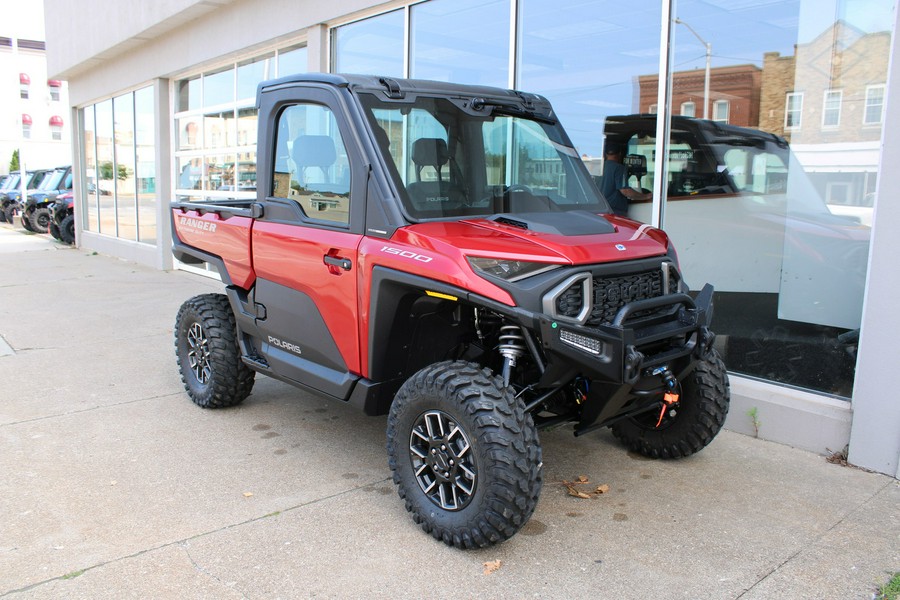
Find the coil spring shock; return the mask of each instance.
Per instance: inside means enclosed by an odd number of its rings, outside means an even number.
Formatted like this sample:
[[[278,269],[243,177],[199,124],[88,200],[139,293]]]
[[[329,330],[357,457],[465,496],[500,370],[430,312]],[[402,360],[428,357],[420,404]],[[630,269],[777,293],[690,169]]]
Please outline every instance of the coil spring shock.
[[[512,370],[516,365],[517,359],[524,355],[527,351],[527,347],[525,343],[525,337],[520,327],[516,325],[504,325],[500,327],[499,343],[497,349],[503,358],[503,365],[502,374],[504,386],[508,386]]]

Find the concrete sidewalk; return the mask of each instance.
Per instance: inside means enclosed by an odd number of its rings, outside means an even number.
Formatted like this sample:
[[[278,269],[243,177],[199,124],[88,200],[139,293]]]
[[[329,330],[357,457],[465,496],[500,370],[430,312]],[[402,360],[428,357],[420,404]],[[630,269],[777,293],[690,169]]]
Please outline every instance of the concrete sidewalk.
[[[3,223],[0,232],[0,597],[19,598],[466,598],[755,599],[866,599],[900,567],[900,486],[893,478],[829,464],[823,457],[726,431],[697,456],[674,462],[650,461],[624,451],[606,431],[575,440],[567,427],[543,433],[545,485],[536,513],[519,535],[499,547],[465,553],[436,542],[413,523],[391,484],[385,453],[385,421],[259,376],[251,398],[235,409],[203,410],[188,401],[175,367],[172,328],[177,309],[188,296],[222,289],[217,282],[181,272],[163,272],[56,244],[46,236],[26,235]],[[609,493],[587,501],[570,496],[559,482],[580,476],[610,487]],[[487,574],[483,563],[500,560],[500,569]]]

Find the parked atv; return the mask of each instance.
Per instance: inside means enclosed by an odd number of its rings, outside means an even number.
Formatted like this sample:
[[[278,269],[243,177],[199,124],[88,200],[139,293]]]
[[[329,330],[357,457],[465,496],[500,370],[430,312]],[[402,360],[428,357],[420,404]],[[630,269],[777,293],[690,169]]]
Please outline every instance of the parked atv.
[[[21,213],[22,223],[26,228],[39,233],[47,233],[51,218],[50,204],[61,193],[72,189],[72,172],[71,165],[54,169],[45,176],[37,190],[33,193],[29,193],[27,200],[22,205]]]
[[[22,211],[21,192],[21,179],[17,177],[16,182],[11,188],[0,197],[0,207],[3,211],[7,222],[14,224],[16,215],[20,215]],[[45,170],[26,171],[26,194],[29,196],[37,191],[42,182],[51,171]],[[32,227],[30,220],[25,219],[21,221],[23,226],[30,231],[35,231]]]
[[[49,206],[50,213],[49,232],[54,238],[67,244],[75,244],[74,192],[68,191],[60,194]]]
[[[540,429],[572,424],[576,436],[607,426],[628,448],[651,458],[679,458],[701,451],[722,428],[730,401],[727,371],[713,347],[711,284],[693,296],[682,278],[675,249],[664,231],[615,215],[597,189],[547,99],[533,94],[483,87],[373,77],[308,74],[261,83],[257,92],[259,175],[256,199],[173,203],[174,253],[180,261],[217,267],[226,293],[197,295],[183,303],[174,323],[177,362],[188,397],[203,408],[236,406],[250,395],[257,372],[356,407],[371,415],[387,414],[387,452],[394,483],[414,521],[443,543],[462,548],[485,547],[510,538],[530,519],[543,484]]]

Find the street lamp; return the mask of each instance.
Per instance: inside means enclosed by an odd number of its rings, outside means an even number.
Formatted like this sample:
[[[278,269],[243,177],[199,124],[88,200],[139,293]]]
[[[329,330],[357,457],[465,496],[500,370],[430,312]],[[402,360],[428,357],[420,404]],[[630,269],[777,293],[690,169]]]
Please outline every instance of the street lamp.
[[[704,102],[703,119],[709,119],[709,104],[710,82],[711,43],[704,40],[690,25],[679,18],[675,17],[674,23],[683,25],[688,28],[691,33],[705,46],[706,52],[705,78],[704,81]]]

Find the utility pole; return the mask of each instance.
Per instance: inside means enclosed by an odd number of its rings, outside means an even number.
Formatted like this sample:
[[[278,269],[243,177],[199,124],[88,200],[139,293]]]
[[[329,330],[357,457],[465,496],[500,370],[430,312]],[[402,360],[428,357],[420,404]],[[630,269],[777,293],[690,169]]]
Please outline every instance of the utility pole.
[[[706,41],[687,23],[676,17],[674,23],[683,25],[705,46],[706,52],[705,77],[704,82],[704,101],[703,118],[708,120],[709,116],[710,85],[711,51],[711,43]]]

